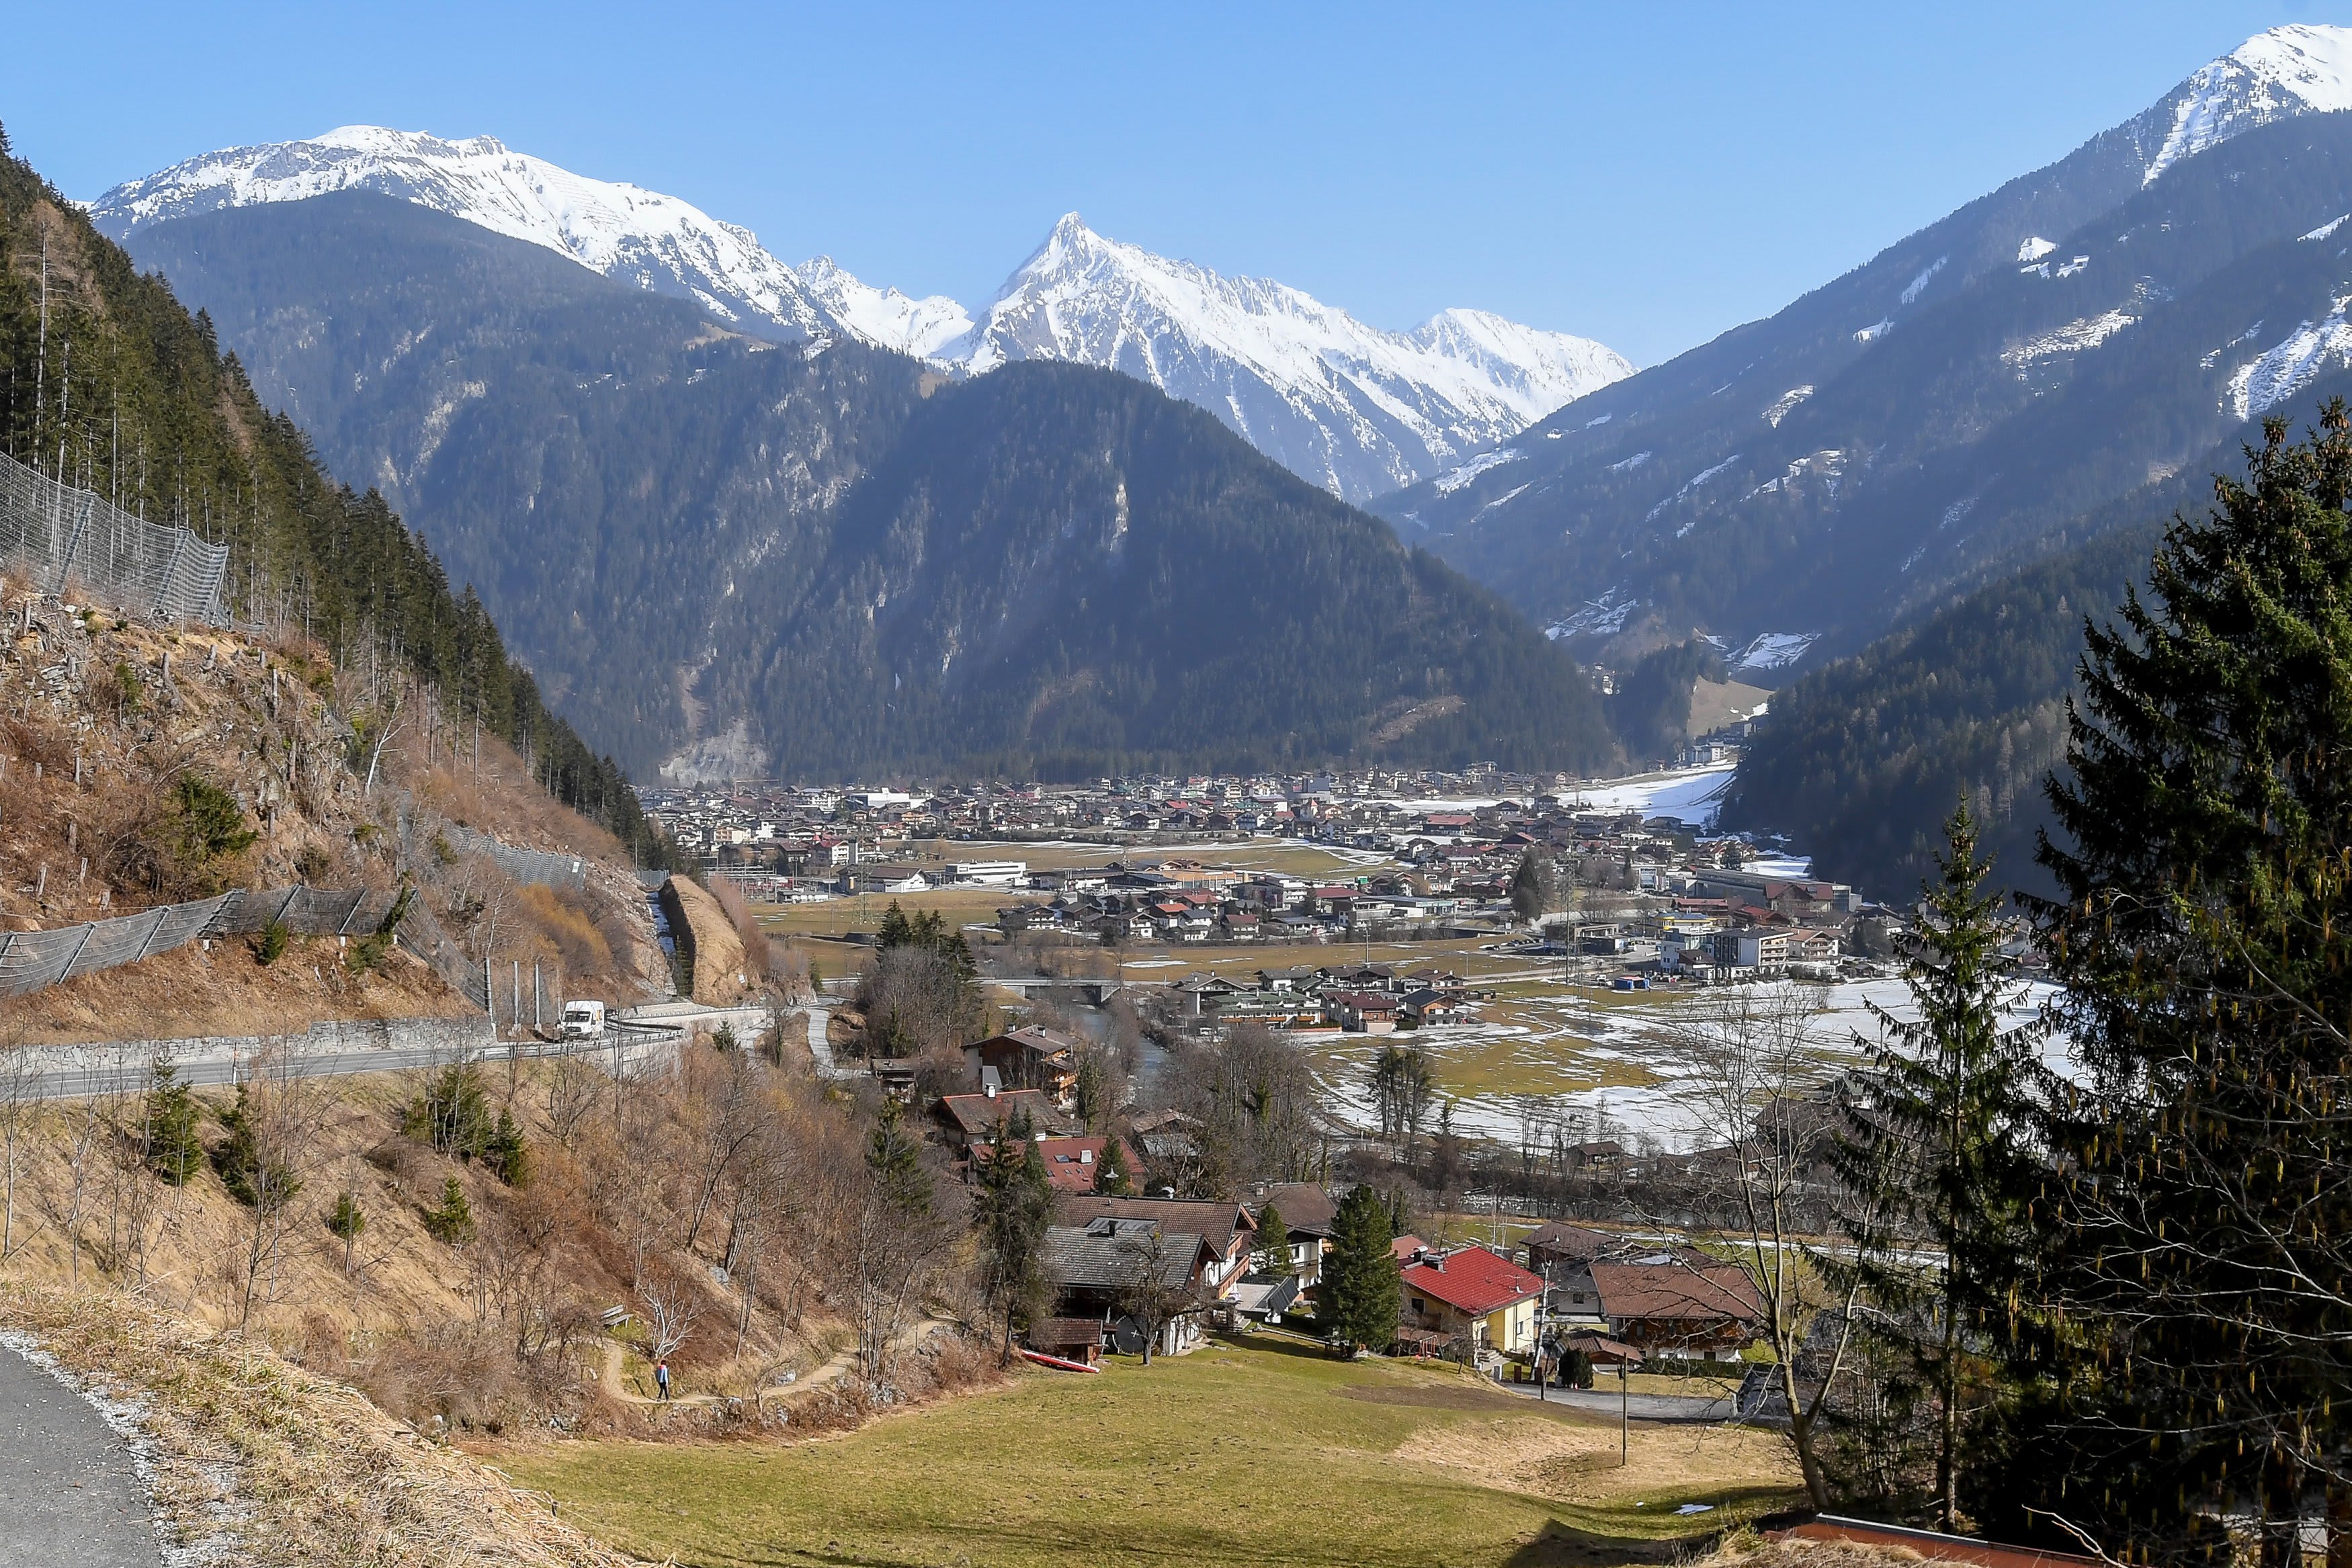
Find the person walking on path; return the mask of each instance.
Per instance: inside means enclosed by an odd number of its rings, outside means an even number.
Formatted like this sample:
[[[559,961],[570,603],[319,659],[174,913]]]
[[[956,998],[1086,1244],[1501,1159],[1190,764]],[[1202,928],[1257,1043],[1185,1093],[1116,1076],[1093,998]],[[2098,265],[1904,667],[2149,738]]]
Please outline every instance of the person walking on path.
[[[655,1370],[655,1377],[657,1387],[657,1402],[668,1402],[670,1398],[670,1374],[666,1359],[657,1362]]]

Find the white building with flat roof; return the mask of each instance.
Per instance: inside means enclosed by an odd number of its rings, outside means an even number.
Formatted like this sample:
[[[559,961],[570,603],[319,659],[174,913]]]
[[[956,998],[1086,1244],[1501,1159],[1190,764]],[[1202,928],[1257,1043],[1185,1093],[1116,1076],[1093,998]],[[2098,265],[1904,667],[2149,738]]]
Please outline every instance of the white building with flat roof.
[[[1016,886],[1024,883],[1029,873],[1025,861],[983,861],[949,863],[945,868],[955,883],[1000,886]]]

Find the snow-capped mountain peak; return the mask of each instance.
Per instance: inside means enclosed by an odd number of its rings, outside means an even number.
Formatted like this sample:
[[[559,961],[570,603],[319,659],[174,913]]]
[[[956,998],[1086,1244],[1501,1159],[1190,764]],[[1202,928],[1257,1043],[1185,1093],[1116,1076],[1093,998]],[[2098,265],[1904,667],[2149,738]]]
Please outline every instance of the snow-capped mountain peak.
[[[1055,359],[1116,368],[1205,408],[1284,465],[1348,498],[1360,500],[1406,484],[1510,436],[1572,399],[1632,371],[1628,361],[1592,340],[1527,328],[1484,312],[1448,309],[1406,334],[1374,328],[1273,279],[1224,277],[1192,261],[1172,260],[1092,231],[1076,213],[1065,214],[963,336],[939,353],[969,373],[983,373],[1013,359]]]
[[[1050,358],[1118,369],[1208,409],[1269,455],[1341,496],[1360,501],[1452,465],[1633,369],[1622,358],[1591,340],[1527,328],[1482,311],[1445,310],[1408,333],[1384,331],[1273,280],[1225,276],[1096,234],[1074,213],[1064,215],[975,322],[955,300],[868,286],[824,256],[791,267],[766,250],[751,232],[658,191],[584,177],[483,136],[456,141],[382,127],[348,125],[314,139],[218,151],[114,188],[91,206],[93,219],[112,236],[192,214],[361,190],[407,201],[560,254],[601,274],[653,292],[691,298],[718,320],[752,334],[827,340],[842,334],[978,375],[1013,359]]]
[[[491,136],[450,141],[422,133],[370,126],[345,126],[311,140],[236,148],[207,154],[109,191],[91,209],[101,228],[118,237],[145,225],[221,208],[299,200],[341,191],[367,191],[430,207],[498,234],[554,250],[593,270],[656,292],[691,297],[723,321],[749,329],[824,334],[833,323],[807,297],[801,282],[742,226],[720,222],[685,201],[628,183],[593,180],[508,148]]]
[[[2151,183],[2174,164],[2234,135],[2296,114],[2352,110],[2352,28],[2296,24],[2277,27],[2254,37],[2229,55],[2203,66],[2151,113],[2163,133],[2146,167],[2145,182]]]

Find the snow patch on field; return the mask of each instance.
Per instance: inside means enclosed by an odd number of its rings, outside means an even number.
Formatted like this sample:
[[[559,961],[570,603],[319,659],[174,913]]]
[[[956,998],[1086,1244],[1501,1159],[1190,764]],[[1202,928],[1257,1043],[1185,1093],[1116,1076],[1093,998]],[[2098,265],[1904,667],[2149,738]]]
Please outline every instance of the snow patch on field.
[[[1944,256],[1930,264],[1913,278],[1900,295],[1899,303],[1906,307],[1914,303],[1937,273],[1943,268],[1948,260],[1948,256]]]
[[[1523,484],[1486,503],[1469,520],[1473,525],[1490,513],[1507,505],[1530,488],[1529,485]]]
[[[2210,370],[2230,350],[2253,340],[2260,332],[2263,323],[2259,319],[2243,332],[2225,344],[2200,357],[2200,368]]]
[[[1643,520],[1652,521],[1670,507],[1727,470],[1738,461],[1741,455],[1735,453],[1722,461],[1698,473],[1686,481],[1674,494],[1653,507]],[[1696,519],[1693,519],[1677,530],[1675,537],[1679,538],[1687,533]]]
[[[1798,479],[1810,472],[1822,478],[1831,499],[1835,499],[1845,462],[1845,455],[1841,449],[1825,449],[1791,461],[1782,474],[1757,486],[1741,498],[1745,501],[1793,486]]]
[[[1784,667],[1799,660],[1822,637],[1819,632],[1774,632],[1759,634],[1727,663],[1735,673],[1773,670]]]
[[[1640,601],[1613,587],[1598,599],[1587,602],[1578,611],[1546,628],[1546,635],[1554,640],[1582,634],[1603,635],[1612,634],[1621,630]]]

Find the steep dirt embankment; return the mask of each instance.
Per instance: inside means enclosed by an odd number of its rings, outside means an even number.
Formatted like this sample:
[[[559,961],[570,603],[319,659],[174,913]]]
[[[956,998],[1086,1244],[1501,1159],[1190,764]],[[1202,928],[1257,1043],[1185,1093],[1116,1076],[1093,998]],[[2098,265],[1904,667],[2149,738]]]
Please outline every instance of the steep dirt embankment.
[[[709,891],[684,877],[671,877],[664,883],[660,895],[685,966],[690,972],[692,998],[708,1005],[725,1006],[740,1002],[754,993],[745,946],[728,913]]]
[[[73,1298],[22,1286],[0,1290],[0,1325],[34,1336],[77,1382],[134,1415],[160,1521],[189,1562],[252,1561],[576,1568],[625,1568],[636,1560],[603,1548],[556,1517],[549,1499],[514,1491],[495,1473],[457,1451],[426,1443],[351,1389],[289,1364],[261,1344],[196,1335],[133,1296],[99,1294]]]
[[[551,997],[591,995],[623,1003],[667,991],[664,966],[635,879],[617,843],[532,784],[520,758],[491,738],[458,759],[432,697],[384,672],[336,671],[319,648],[199,629],[143,626],[0,583],[0,931],[66,926],[241,886],[413,887],[472,959],[542,970]],[[330,937],[295,940],[280,954],[250,937],[188,946],[0,1004],[0,1042],[278,1032],[328,1019],[456,1015],[473,1009],[420,962],[397,948],[355,962],[350,945]],[[480,856],[459,853],[440,824],[457,821],[510,842],[582,856],[587,883],[572,890],[517,884]]]

